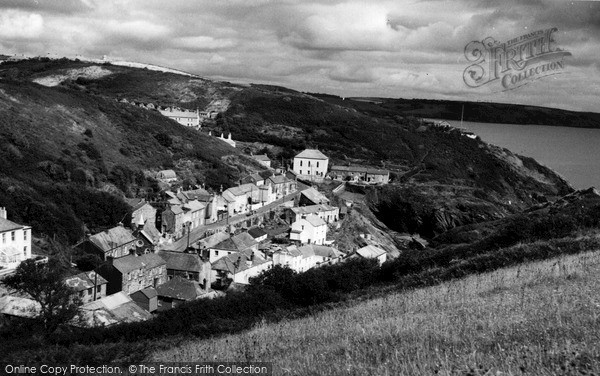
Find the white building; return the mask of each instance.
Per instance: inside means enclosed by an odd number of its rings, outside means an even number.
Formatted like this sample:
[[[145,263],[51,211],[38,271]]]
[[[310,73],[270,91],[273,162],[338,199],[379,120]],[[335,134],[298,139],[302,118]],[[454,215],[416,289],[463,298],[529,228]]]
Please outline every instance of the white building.
[[[320,204],[316,205],[304,206],[298,207],[294,207],[286,210],[286,213],[289,223],[293,223],[299,218],[305,217],[309,215],[316,215],[323,220],[328,223],[336,222],[339,218],[339,208],[325,204]]]
[[[299,241],[302,244],[314,244],[321,245],[325,242],[327,230],[327,223],[313,213],[303,218],[299,218],[292,224],[290,234],[290,239]]]
[[[3,206],[0,210],[0,267],[8,269],[16,268],[22,261],[31,258],[31,227],[17,224],[7,219],[7,211]]]
[[[363,258],[370,259],[376,259],[381,266],[387,259],[387,252],[383,249],[374,245],[368,245],[361,248],[356,251],[356,255]]]
[[[326,175],[328,170],[328,157],[318,150],[312,149],[306,149],[294,157],[293,166],[293,171],[297,173],[297,178],[301,179],[318,181],[322,181]]]
[[[332,264],[337,262],[341,259],[342,253],[332,247],[311,244],[298,247],[292,245],[283,250],[275,252],[273,255],[273,265],[278,265],[287,266],[291,269],[297,272],[304,272],[314,267],[319,266]]]
[[[264,155],[255,155],[251,157],[264,166],[270,168],[271,166],[271,161],[269,157],[267,155],[263,154]]]
[[[164,110],[158,110],[162,115],[174,120],[185,126],[200,128],[200,117],[198,111],[181,110],[170,108],[168,108]]]

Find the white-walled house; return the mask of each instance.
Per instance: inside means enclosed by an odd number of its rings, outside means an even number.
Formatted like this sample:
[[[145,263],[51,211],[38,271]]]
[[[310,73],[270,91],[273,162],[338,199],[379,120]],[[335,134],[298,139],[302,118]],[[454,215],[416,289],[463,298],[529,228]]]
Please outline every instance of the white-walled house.
[[[230,280],[234,283],[244,284],[248,284],[250,278],[257,276],[264,271],[268,269],[273,265],[273,261],[267,260],[257,253],[249,252],[242,253],[234,253],[221,258],[212,263],[212,268],[214,275],[213,281],[223,284],[225,280]]]
[[[329,158],[317,149],[306,149],[294,157],[293,165],[293,169],[297,174],[297,178],[314,181],[322,181],[327,174]]]
[[[273,265],[287,266],[291,269],[297,272],[304,272],[317,266],[327,265],[335,263],[341,259],[342,253],[332,247],[310,244],[298,247],[294,245],[290,246],[283,250],[275,252],[273,255]]]
[[[293,223],[299,218],[305,217],[309,215],[316,215],[328,223],[336,222],[339,218],[339,208],[325,204],[319,204],[317,205],[304,206],[298,207],[294,207],[286,210],[286,215],[289,223]]]
[[[158,110],[162,115],[176,121],[181,124],[185,126],[194,127],[200,127],[200,118],[198,110],[194,111],[187,110],[183,110],[168,108],[164,110]]]
[[[14,269],[24,260],[31,258],[31,227],[18,224],[7,219],[7,211],[3,206],[0,210],[0,267],[8,269]]]
[[[290,234],[290,239],[298,241],[302,244],[314,244],[321,245],[325,242],[327,230],[327,223],[313,213],[303,218],[299,218],[292,224]]]

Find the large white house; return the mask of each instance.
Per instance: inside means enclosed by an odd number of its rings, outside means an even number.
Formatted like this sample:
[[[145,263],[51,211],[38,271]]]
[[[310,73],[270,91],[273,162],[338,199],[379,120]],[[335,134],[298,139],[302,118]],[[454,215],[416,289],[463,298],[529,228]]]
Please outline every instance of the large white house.
[[[299,218],[292,224],[290,234],[290,239],[298,241],[302,244],[314,244],[321,245],[325,242],[327,230],[327,223],[316,215],[312,214],[303,218]]]
[[[31,227],[18,224],[8,220],[6,210],[3,206],[0,210],[0,267],[8,269],[16,268],[22,261],[31,258]]]
[[[183,110],[168,108],[164,110],[158,110],[162,115],[176,121],[185,126],[194,127],[200,127],[200,117],[198,111]]]
[[[293,171],[298,174],[296,178],[314,181],[322,181],[327,174],[329,158],[318,150],[312,149],[306,149],[294,157],[293,166]]]
[[[273,254],[273,265],[278,265],[287,266],[297,272],[304,272],[314,267],[324,265],[329,265],[338,262],[343,254],[334,248],[326,246],[310,244],[299,247],[293,245],[288,247]]]

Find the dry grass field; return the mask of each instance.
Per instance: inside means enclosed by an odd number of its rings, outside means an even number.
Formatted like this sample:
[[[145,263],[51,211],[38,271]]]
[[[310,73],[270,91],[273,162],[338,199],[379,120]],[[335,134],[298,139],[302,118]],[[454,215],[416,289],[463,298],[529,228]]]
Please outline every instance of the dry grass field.
[[[490,273],[472,276],[432,287],[394,294],[342,308],[318,313],[308,318],[260,325],[248,332],[200,341],[190,341],[176,348],[153,353],[149,361],[272,361],[276,375],[596,375],[600,373],[600,251],[527,264]]]

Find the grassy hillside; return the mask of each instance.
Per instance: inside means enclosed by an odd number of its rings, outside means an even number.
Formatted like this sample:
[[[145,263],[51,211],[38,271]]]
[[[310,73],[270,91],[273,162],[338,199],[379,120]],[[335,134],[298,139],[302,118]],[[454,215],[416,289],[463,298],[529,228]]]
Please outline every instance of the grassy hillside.
[[[600,370],[600,339],[597,334],[600,329],[597,312],[600,299],[600,285],[596,277],[600,269],[600,252],[596,251],[496,271],[409,292],[392,294],[369,301],[322,313],[300,320],[285,321],[275,324],[262,324],[247,332],[203,341],[190,341],[170,350],[155,352],[148,361],[274,361],[276,375],[370,375],[376,374],[419,375],[523,375],[527,374],[548,375],[597,374]]]
[[[70,242],[77,241],[83,234],[84,226],[93,231],[113,226],[122,219],[127,210],[120,197],[138,195],[150,197],[160,191],[154,177],[160,169],[174,169],[186,184],[202,184],[217,189],[235,184],[239,176],[262,168],[254,161],[240,156],[240,152],[215,138],[180,125],[154,112],[63,86],[46,87],[26,82],[3,80],[0,84],[0,203],[9,210],[11,220],[32,225],[35,232],[64,237]],[[226,164],[224,156],[237,155],[235,166]]]

